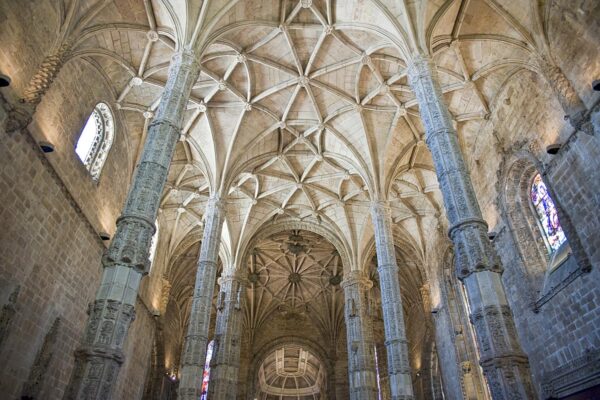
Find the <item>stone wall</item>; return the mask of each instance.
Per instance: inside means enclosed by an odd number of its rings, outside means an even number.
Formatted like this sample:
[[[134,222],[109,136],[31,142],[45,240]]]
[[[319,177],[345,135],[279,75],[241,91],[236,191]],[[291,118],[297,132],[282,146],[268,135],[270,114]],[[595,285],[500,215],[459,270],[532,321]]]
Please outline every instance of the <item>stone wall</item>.
[[[0,304],[3,308],[1,320],[0,358],[11,366],[0,371],[0,389],[11,398],[19,397],[25,388],[34,387],[40,399],[61,399],[69,381],[74,359],[73,354],[82,335],[87,317],[86,313],[88,305],[93,299],[101,273],[100,258],[105,248],[96,231],[55,169],[27,131],[10,135],[1,130],[0,151],[0,205],[0,219],[3,228],[0,234]],[[122,398],[139,398],[143,390],[145,375],[149,365],[154,325],[147,308],[138,300],[138,312],[126,345],[126,361],[120,379],[119,392]],[[41,374],[35,372],[41,351],[52,356]],[[54,341],[44,340],[56,318],[60,318]],[[45,342],[52,344],[50,349],[42,349]]]
[[[133,165],[129,134],[124,126],[136,126],[143,119],[134,114],[140,121],[127,121],[133,116],[113,108],[115,91],[91,64],[80,59],[67,62],[45,94],[27,131],[11,134],[0,131],[0,283],[1,331],[0,338],[0,358],[10,366],[0,371],[0,390],[9,398],[17,398],[25,394],[45,399],[61,399],[71,376],[75,351],[85,327],[88,303],[92,301],[99,282],[101,271],[100,259],[106,245],[97,237],[100,230],[112,234],[128,187]],[[23,7],[19,2],[9,1],[0,4],[0,19],[5,29],[1,30],[2,51],[1,71],[10,73],[12,80],[11,88],[2,89],[2,96],[20,97],[56,39],[58,15],[55,2],[38,2],[35,7]],[[99,181],[95,183],[75,153],[75,146],[82,129],[94,106],[101,101],[111,105],[115,120],[115,139]],[[138,316],[131,329],[132,335],[127,343],[126,362],[121,377],[129,384],[120,386],[121,398],[138,398],[142,390],[151,348],[153,323],[145,309],[138,307]],[[44,140],[54,144],[55,152],[44,155],[35,142]],[[0,112],[2,124],[7,116],[3,102]],[[47,335],[57,318],[55,334]],[[29,29],[33,23],[40,29]]]
[[[499,233],[494,242],[505,269],[503,280],[515,318],[519,338],[529,358],[539,396],[544,399],[551,391],[552,382],[561,372],[562,367],[574,372],[580,376],[599,374],[598,369],[592,367],[586,372],[578,372],[600,349],[600,294],[597,283],[600,276],[600,239],[597,234],[600,224],[600,179],[598,173],[600,165],[600,138],[580,132],[573,135],[573,129],[563,118],[563,113],[548,84],[541,76],[528,72],[521,72],[512,79],[499,94],[488,124],[480,128],[474,150],[467,154],[473,180],[480,204],[491,230]],[[547,285],[549,260],[546,251],[535,250],[539,227],[527,220],[511,226],[519,231],[511,231],[510,208],[521,207],[522,214],[532,213],[527,203],[502,203],[512,190],[529,190],[516,182],[507,182],[504,175],[514,161],[526,153],[536,164],[537,169],[546,168],[548,183],[555,189],[557,201],[571,220],[592,266],[591,273],[578,273],[572,257],[556,271],[566,276],[568,267],[575,270],[574,279],[560,280],[563,286],[553,289]],[[593,2],[579,1],[569,12],[554,14],[556,20],[551,21],[551,40],[552,50],[558,64],[590,109],[599,99],[598,94],[591,91],[591,79],[597,79],[600,67],[597,49],[590,47],[591,36],[598,38],[598,31],[591,26],[578,28],[578,35],[573,36],[572,27],[560,23],[566,19],[584,19],[582,9],[589,13]],[[564,145],[557,155],[548,155],[545,151],[546,145],[559,142]],[[544,293],[552,294],[542,305],[539,300]],[[573,382],[574,375],[565,379]]]
[[[0,234],[0,288],[6,305],[7,294],[13,292],[16,287],[20,288],[15,304],[16,312],[8,326],[4,341],[0,346],[0,357],[7,366],[0,373],[0,390],[10,398],[18,397],[52,321],[57,317],[61,317],[56,348],[47,375],[41,385],[42,398],[60,400],[69,380],[73,364],[73,353],[82,334],[87,317],[86,312],[88,303],[92,301],[101,273],[99,262],[104,246],[86,219],[73,203],[57,176],[39,149],[25,133],[9,136],[2,131],[0,143],[0,219],[2,227]]]

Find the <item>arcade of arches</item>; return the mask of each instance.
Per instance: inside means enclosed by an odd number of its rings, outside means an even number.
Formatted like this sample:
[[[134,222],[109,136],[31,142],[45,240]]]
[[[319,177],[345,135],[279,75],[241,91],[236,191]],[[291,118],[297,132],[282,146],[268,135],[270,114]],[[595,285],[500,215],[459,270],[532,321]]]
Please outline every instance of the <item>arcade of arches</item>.
[[[289,400],[600,399],[600,3],[594,0],[41,0],[1,0],[0,5],[0,373],[0,390],[7,399]]]

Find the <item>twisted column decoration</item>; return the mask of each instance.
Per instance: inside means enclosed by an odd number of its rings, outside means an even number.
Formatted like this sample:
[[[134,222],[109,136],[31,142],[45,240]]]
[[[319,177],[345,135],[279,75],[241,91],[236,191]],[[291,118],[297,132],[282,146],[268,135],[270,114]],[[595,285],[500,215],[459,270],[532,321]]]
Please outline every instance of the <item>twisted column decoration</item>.
[[[378,400],[378,394],[377,375],[375,361],[373,327],[370,312],[368,292],[374,285],[363,271],[352,271],[346,275],[342,284],[345,297],[345,317],[348,354],[348,366],[350,393],[350,400]]]
[[[83,343],[76,353],[76,363],[72,379],[66,399],[89,400],[111,399],[120,367],[124,360],[122,349],[130,325],[134,318],[134,310],[141,278],[149,269],[149,248],[155,229],[154,223],[176,143],[179,137],[185,109],[193,86],[199,75],[199,67],[194,53],[184,49],[172,58],[167,81],[156,117],[149,127],[147,140],[121,215],[118,219],[116,232],[110,245],[102,259],[103,275],[95,300],[91,306]]]
[[[208,389],[208,398],[212,400],[229,400],[236,399],[240,362],[243,314],[242,309],[245,298],[246,279],[239,273],[219,277],[220,291],[217,303],[217,317],[215,331],[215,344],[211,366],[211,374]]]
[[[381,293],[388,366],[388,376],[392,400],[412,400],[414,397],[408,351],[397,263],[396,259],[392,229],[391,211],[388,205],[382,202],[373,202],[371,209],[374,228],[378,267],[378,271]]]
[[[213,196],[209,201],[206,207],[204,231],[198,262],[196,278],[189,323],[182,356],[182,362],[179,387],[179,399],[184,400],[199,400],[202,393],[202,380],[198,377],[202,377],[205,363],[213,295],[216,278],[218,255],[224,218],[224,211],[223,204],[218,196]]]
[[[441,89],[435,66],[429,57],[417,56],[410,62],[407,72],[410,84],[416,95],[426,135],[426,141],[432,155],[450,226],[449,235],[454,244],[457,276],[464,284],[471,310],[470,319],[474,326],[481,354],[480,364],[488,381],[492,396],[495,400],[508,399],[530,399],[536,397],[532,384],[528,361],[519,344],[511,309],[507,301],[501,278],[502,269],[500,261],[487,236],[488,227],[482,216],[469,174],[466,169],[456,133],[447,107],[443,101]]]
[[[561,68],[556,65],[552,60],[544,57],[539,57],[537,63],[543,76],[552,89],[565,114],[565,118],[575,129],[584,131],[589,134],[593,134],[593,128],[589,120],[588,111],[585,105],[575,89],[564,73]]]

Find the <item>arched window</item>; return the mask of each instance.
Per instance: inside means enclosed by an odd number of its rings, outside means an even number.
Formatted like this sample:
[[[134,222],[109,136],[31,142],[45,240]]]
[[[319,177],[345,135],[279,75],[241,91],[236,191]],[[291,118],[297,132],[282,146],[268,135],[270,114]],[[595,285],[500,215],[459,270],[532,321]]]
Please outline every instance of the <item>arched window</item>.
[[[555,204],[548,193],[546,186],[543,181],[539,173],[534,176],[531,186],[530,193],[531,202],[535,211],[539,223],[550,253],[556,251],[566,240],[566,238],[559,221]]]
[[[104,103],[98,103],[95,107],[88,119],[78,140],[75,151],[95,181],[99,179],[101,171],[113,142],[114,136],[114,119],[109,107]]]

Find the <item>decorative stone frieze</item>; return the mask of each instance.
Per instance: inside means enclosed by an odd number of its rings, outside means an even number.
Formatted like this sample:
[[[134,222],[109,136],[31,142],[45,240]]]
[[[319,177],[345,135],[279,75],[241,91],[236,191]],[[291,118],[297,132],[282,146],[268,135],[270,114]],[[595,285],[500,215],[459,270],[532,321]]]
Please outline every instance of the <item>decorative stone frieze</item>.
[[[388,205],[382,202],[373,202],[371,209],[372,217],[375,234],[375,238],[383,315],[387,354],[389,382],[392,400],[410,399],[414,398],[407,343],[397,263],[396,259],[392,229],[391,211]]]
[[[584,355],[558,367],[546,375],[542,381],[543,399],[549,399],[562,398],[592,387],[596,385],[600,384],[600,351],[596,350],[587,350]]]
[[[122,349],[127,332],[135,314],[134,309],[140,281],[149,268],[149,250],[160,199],[180,131],[184,113],[193,85],[199,75],[199,67],[193,52],[184,50],[174,56],[170,66],[169,75],[156,118],[149,127],[147,140],[121,216],[117,221],[117,229],[111,244],[102,259],[104,269],[101,283],[91,310],[82,346],[77,350],[75,370],[66,399],[110,399],[123,358]]]
[[[27,87],[19,104],[15,104],[9,112],[6,127],[7,132],[16,132],[25,128],[31,121],[37,107],[55,79],[70,54],[72,46],[72,41],[67,41],[59,46],[59,47],[44,59],[36,72],[31,79]]]
[[[372,318],[370,314],[369,299],[369,291],[374,285],[363,271],[352,271],[345,276],[342,285],[345,297],[345,315],[348,355],[348,367],[350,399],[355,400],[378,399],[378,392],[376,366],[374,350],[375,346],[373,333]]]
[[[204,232],[199,257],[196,278],[189,323],[182,356],[179,390],[179,398],[183,400],[196,400],[200,398],[202,387],[202,380],[198,378],[202,376],[205,362],[208,342],[208,334],[217,269],[218,254],[224,218],[224,209],[222,201],[218,196],[214,196],[209,201],[206,208]]]
[[[482,216],[469,174],[466,169],[457,136],[447,107],[444,103],[436,69],[430,58],[416,55],[409,64],[408,73],[409,82],[416,95],[426,133],[426,141],[432,155],[450,226],[449,235],[454,244],[457,277],[463,281],[471,308],[471,319],[474,325],[481,352],[481,363],[494,399],[529,399],[535,397],[528,362],[518,343],[514,321],[507,301],[501,278],[502,269],[500,261],[487,236],[488,227]]]

